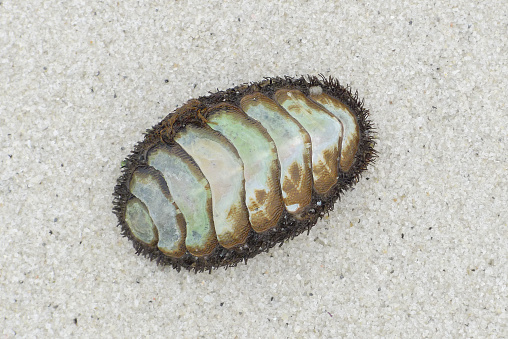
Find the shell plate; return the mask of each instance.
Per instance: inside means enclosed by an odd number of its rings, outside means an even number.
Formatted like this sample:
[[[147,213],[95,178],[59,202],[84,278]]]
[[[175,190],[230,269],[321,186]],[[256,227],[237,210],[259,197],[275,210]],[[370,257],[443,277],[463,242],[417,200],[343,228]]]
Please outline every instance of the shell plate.
[[[340,194],[353,186],[376,156],[373,128],[362,102],[346,87],[341,86],[335,78],[300,77],[268,78],[256,83],[246,84],[191,100],[150,129],[126,159],[114,191],[114,212],[117,216],[124,235],[132,241],[137,253],[179,270],[183,268],[198,272],[215,268],[233,266],[300,234],[314,226],[319,218],[332,209]]]

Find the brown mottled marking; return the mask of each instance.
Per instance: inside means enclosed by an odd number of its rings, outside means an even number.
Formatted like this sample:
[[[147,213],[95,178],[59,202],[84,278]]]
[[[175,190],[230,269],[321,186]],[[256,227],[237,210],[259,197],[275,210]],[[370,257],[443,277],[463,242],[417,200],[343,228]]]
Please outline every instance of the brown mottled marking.
[[[265,202],[267,197],[267,193],[266,190],[256,190],[255,192],[257,203],[258,201],[259,205],[263,205]]]
[[[322,180],[315,182],[315,190],[322,194],[326,194],[330,189],[337,182],[338,170],[337,161],[339,154],[338,147],[333,149],[328,149],[323,152],[323,156],[325,161],[320,161],[316,164],[314,164],[313,168],[314,174]]]
[[[344,172],[348,172],[354,162],[355,156],[357,152],[359,144],[359,134],[358,134],[353,137],[353,141],[345,145],[341,152],[340,166],[341,168]]]
[[[227,219],[230,221],[238,222],[240,227],[236,227],[234,232],[227,232],[221,235],[217,235],[220,245],[226,248],[231,248],[240,244],[243,244],[248,235],[250,227],[250,224],[246,213],[244,213],[246,207],[242,204],[236,204],[231,206],[231,207],[227,214]]]
[[[252,225],[262,225],[263,227],[252,228],[258,233],[261,233],[277,225],[284,208],[283,201],[279,198],[280,194],[280,188],[275,190],[273,189],[267,192],[266,190],[256,190],[256,201],[251,200],[249,212],[251,213]],[[268,187],[278,187],[279,183],[270,182]],[[273,203],[266,203],[271,202]]]
[[[287,205],[300,204],[303,206],[307,206],[310,203],[312,194],[312,185],[309,185],[309,181],[312,180],[310,176],[302,177],[303,170],[299,167],[297,163],[294,163],[290,166],[289,171],[290,177],[285,176],[282,183],[283,191],[287,193],[287,197],[285,199]],[[310,164],[310,158],[305,161],[306,164]],[[305,171],[305,172],[310,173],[310,171]]]

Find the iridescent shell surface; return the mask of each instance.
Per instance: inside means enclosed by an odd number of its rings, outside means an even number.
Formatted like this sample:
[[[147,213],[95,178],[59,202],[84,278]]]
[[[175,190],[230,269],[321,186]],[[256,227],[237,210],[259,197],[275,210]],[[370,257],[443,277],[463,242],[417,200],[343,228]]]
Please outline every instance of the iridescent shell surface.
[[[260,82],[247,84],[189,101],[147,132],[143,141],[139,143],[125,161],[123,172],[115,188],[114,211],[118,218],[124,235],[132,241],[136,250],[161,264],[168,264],[179,270],[183,268],[198,272],[224,266],[233,266],[254,256],[311,228],[328,211],[332,209],[340,194],[358,181],[361,174],[375,157],[373,134],[367,111],[355,95],[332,78],[303,77],[298,79],[287,78],[268,78]]]

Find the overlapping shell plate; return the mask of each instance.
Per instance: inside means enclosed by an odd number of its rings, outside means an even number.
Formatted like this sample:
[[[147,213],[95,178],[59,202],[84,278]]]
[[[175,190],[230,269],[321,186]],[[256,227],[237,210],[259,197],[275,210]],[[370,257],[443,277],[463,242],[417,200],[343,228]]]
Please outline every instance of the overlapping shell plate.
[[[136,250],[161,264],[169,264],[178,270],[182,268],[201,271],[223,266],[233,266],[309,229],[332,207],[340,194],[357,182],[361,173],[375,156],[371,125],[367,118],[368,112],[358,98],[332,78],[328,79],[312,77],[295,79],[287,78],[269,78],[257,83],[243,85],[189,101],[147,132],[143,141],[138,144],[127,159],[115,190],[114,211],[119,219],[123,234],[133,241]]]

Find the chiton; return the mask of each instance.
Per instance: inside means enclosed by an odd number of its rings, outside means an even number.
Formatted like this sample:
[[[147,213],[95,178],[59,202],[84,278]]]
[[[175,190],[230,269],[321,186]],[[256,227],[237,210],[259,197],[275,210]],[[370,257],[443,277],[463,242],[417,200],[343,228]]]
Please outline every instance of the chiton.
[[[137,144],[122,165],[123,172],[114,190],[114,212],[117,216],[124,235],[132,241],[136,251],[162,264],[172,265],[177,270],[183,268],[197,272],[216,268],[233,266],[292,238],[309,229],[333,207],[340,194],[354,185],[375,157],[372,123],[368,120],[368,111],[357,96],[333,78],[308,76],[299,78],[266,78],[262,81],[244,85],[191,100],[166,117],[146,133],[143,141]]]

